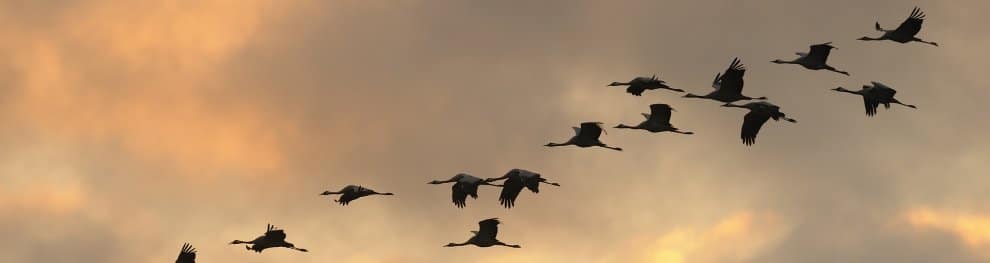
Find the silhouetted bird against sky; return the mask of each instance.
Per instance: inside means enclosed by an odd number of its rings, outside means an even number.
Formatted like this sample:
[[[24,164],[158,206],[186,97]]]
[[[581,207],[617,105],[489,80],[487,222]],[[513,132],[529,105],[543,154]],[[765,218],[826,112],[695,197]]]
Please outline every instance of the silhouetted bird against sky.
[[[797,52],[798,58],[791,61],[786,61],[778,59],[771,62],[781,64],[797,64],[811,70],[819,70],[824,69],[849,76],[848,72],[835,69],[835,68],[827,64],[827,60],[831,49],[837,49],[833,46],[831,46],[831,42],[826,43],[820,44],[810,46],[810,52],[808,53]]]
[[[675,110],[666,104],[650,104],[651,113],[642,113],[646,120],[635,126],[628,126],[624,124],[620,124],[614,127],[616,128],[625,129],[637,129],[644,130],[655,133],[667,131],[684,134],[693,134],[693,132],[687,131],[681,131],[670,124],[671,112]]]
[[[190,244],[186,243],[185,243],[182,247],[178,256],[175,262],[176,263],[195,263],[196,254],[196,250]]]
[[[267,248],[282,247],[304,252],[308,252],[308,250],[302,248],[298,248],[293,244],[285,241],[286,235],[283,230],[277,229],[274,225],[269,224],[264,235],[258,237],[251,241],[234,240],[229,244],[253,244],[250,246],[245,246],[247,250],[253,250],[258,253],[260,253]]]
[[[361,186],[353,185],[347,185],[342,189],[337,192],[325,191],[320,195],[335,195],[339,194],[342,196],[337,200],[333,200],[342,205],[348,205],[352,201],[359,198],[371,195],[394,195],[391,193],[379,193],[375,191]]]
[[[439,184],[455,182],[451,189],[452,191],[452,200],[456,207],[461,208],[466,207],[466,200],[467,196],[471,196],[475,200],[478,196],[477,191],[480,185],[502,186],[503,185],[492,184],[485,180],[465,173],[460,173],[449,179],[442,181],[435,180],[428,183],[429,184]]]
[[[578,127],[572,127],[576,133],[571,139],[564,143],[556,143],[550,142],[544,146],[552,147],[572,145],[584,148],[597,146],[614,150],[621,151],[622,149],[618,147],[612,147],[602,143],[599,139],[600,136],[604,131],[601,126],[602,123],[598,122],[584,122]]]
[[[879,22],[876,22],[875,27],[876,31],[884,32],[884,34],[878,38],[864,37],[858,39],[861,40],[868,41],[885,40],[889,40],[901,43],[905,43],[913,41],[929,44],[934,46],[938,46],[938,44],[934,42],[925,41],[914,36],[921,30],[925,15],[918,7],[915,7],[909,17],[905,21],[901,23],[899,27],[893,30],[888,30],[881,28]]]
[[[469,245],[474,245],[480,247],[503,246],[515,248],[519,248],[522,246],[507,244],[497,240],[498,226],[501,222],[496,218],[491,218],[479,222],[479,231],[470,231],[475,234],[467,241],[463,243],[450,243],[444,246],[447,247],[453,247]]]
[[[725,104],[721,106],[726,107],[732,107],[745,108],[751,111],[745,115],[743,124],[741,130],[741,139],[746,146],[754,144],[757,135],[762,126],[771,118],[778,122],[781,119],[794,123],[798,122],[792,118],[787,118],[783,112],[780,112],[780,107],[765,101],[760,101],[758,102],[751,102],[743,105]]]
[[[902,103],[894,97],[897,91],[881,83],[872,81],[873,86],[865,85],[858,91],[854,91],[839,87],[832,89],[836,91],[854,94],[862,96],[866,112],[866,115],[871,117],[875,115],[880,104],[884,104],[885,108],[889,109],[891,103],[898,104],[912,108],[916,108],[916,106]]]
[[[669,87],[663,80],[659,80],[654,74],[651,78],[643,77],[637,77],[628,82],[624,83],[620,82],[613,82],[607,86],[629,86],[626,90],[627,92],[636,96],[641,96],[645,90],[666,89],[678,92],[683,92],[683,90]]]
[[[711,86],[716,89],[706,95],[702,96],[689,93],[683,96],[687,98],[699,98],[715,100],[720,102],[729,103],[741,100],[751,100],[756,99],[763,100],[767,99],[766,97],[752,98],[742,94],[744,83],[743,77],[746,70],[738,58],[734,58],[730,66],[726,69],[724,73],[717,74]]]
[[[516,199],[524,187],[529,189],[532,193],[539,193],[539,184],[541,183],[559,186],[558,183],[549,182],[538,173],[522,169],[512,169],[502,177],[485,179],[485,181],[490,182],[501,180],[505,180],[499,199],[499,201],[505,208],[509,208],[513,207]]]

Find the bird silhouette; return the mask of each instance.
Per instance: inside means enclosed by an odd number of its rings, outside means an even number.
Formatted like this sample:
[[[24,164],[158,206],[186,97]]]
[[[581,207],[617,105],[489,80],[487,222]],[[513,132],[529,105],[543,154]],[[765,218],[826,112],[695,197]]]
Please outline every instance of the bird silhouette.
[[[742,105],[736,105],[728,103],[721,106],[726,107],[730,107],[745,108],[751,111],[744,116],[744,121],[741,130],[741,138],[744,144],[748,146],[754,144],[758,133],[762,126],[771,118],[778,122],[781,119],[794,123],[798,122],[792,118],[787,118],[785,114],[781,112],[780,107],[765,101],[760,101],[758,102],[752,102]]]
[[[755,99],[762,100],[768,99],[766,97],[752,98],[742,94],[744,83],[743,77],[746,70],[744,66],[738,58],[734,58],[729,67],[722,73],[717,74],[713,81],[712,86],[715,90],[703,96],[689,93],[684,96],[686,98],[696,98],[709,99],[726,103],[729,103],[741,100],[751,100]]]
[[[359,198],[371,195],[393,195],[393,193],[379,193],[375,191],[361,186],[355,185],[347,185],[342,189],[337,192],[325,191],[320,195],[334,195],[341,194],[339,200],[333,200],[341,205],[348,205],[352,201]]]
[[[835,69],[835,68],[827,64],[827,59],[830,53],[831,49],[838,49],[831,45],[831,41],[826,43],[820,44],[810,46],[810,51],[807,53],[798,52],[796,53],[799,57],[791,61],[786,61],[778,59],[770,62],[781,64],[795,64],[800,65],[807,69],[814,70],[820,70],[824,69],[849,76],[848,72]]]
[[[485,179],[486,182],[505,180],[499,199],[500,203],[506,208],[510,208],[513,207],[518,196],[524,187],[529,189],[532,193],[539,193],[539,183],[547,184],[557,186],[561,186],[557,183],[549,182],[538,173],[522,169],[512,169],[502,177]]]
[[[503,185],[492,184],[485,180],[465,173],[458,173],[453,177],[445,181],[433,180],[427,184],[441,184],[453,182],[452,191],[452,200],[455,206],[459,208],[462,208],[466,206],[466,200],[469,195],[476,200],[478,196],[477,191],[480,185],[487,185],[501,187]]]
[[[308,249],[298,248],[293,244],[285,241],[286,235],[284,231],[270,224],[268,224],[267,230],[264,235],[258,237],[251,241],[234,240],[229,244],[253,244],[250,246],[245,246],[247,250],[253,250],[258,253],[260,253],[267,248],[282,247],[304,252],[308,252]]]
[[[597,146],[618,151],[622,151],[622,149],[618,147],[612,147],[602,143],[599,139],[600,135],[605,131],[601,128],[602,123],[598,122],[585,122],[580,124],[580,127],[572,127],[575,132],[575,136],[563,143],[555,143],[551,142],[543,146],[554,147],[572,145],[584,148]]]
[[[629,126],[624,124],[620,124],[614,127],[616,128],[623,129],[637,129],[644,130],[655,133],[668,131],[671,132],[685,134],[693,134],[693,132],[687,131],[681,131],[677,128],[672,126],[670,123],[671,112],[676,110],[666,104],[652,104],[650,107],[651,113],[642,113],[646,120],[635,126]]]
[[[883,35],[877,38],[874,38],[866,36],[859,38],[859,40],[870,41],[889,40],[900,43],[905,43],[913,41],[938,46],[938,43],[926,41],[916,37],[916,34],[920,31],[926,15],[917,7],[914,8],[910,16],[904,21],[896,29],[892,30],[883,29],[877,21],[874,28],[878,31],[883,32]]]
[[[471,231],[474,235],[468,240],[462,243],[450,243],[444,246],[447,247],[455,247],[469,245],[474,245],[480,247],[503,246],[515,248],[521,248],[521,246],[507,244],[497,240],[498,226],[501,222],[496,218],[479,221],[479,231]]]
[[[636,96],[641,96],[644,91],[647,90],[666,89],[678,92],[684,92],[684,90],[670,87],[662,80],[658,79],[656,75],[649,78],[645,77],[636,77],[628,82],[613,82],[606,86],[629,86],[626,90],[627,92]]]
[[[866,115],[871,117],[875,115],[880,104],[884,104],[885,108],[889,109],[891,103],[898,104],[912,108],[917,108],[916,106],[902,103],[894,97],[896,90],[876,81],[872,81],[872,86],[868,85],[864,85],[860,90],[856,91],[849,90],[842,87],[838,87],[831,90],[859,95],[863,97],[863,101],[866,113]]]
[[[175,263],[195,263],[196,253],[196,249],[192,247],[189,243],[184,243],[176,260]]]

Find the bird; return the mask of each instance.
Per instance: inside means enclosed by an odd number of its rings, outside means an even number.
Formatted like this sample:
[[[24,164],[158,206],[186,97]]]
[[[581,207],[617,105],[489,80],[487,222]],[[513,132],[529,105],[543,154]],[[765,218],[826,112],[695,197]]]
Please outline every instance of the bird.
[[[859,95],[863,97],[863,101],[866,113],[867,116],[871,117],[875,115],[880,104],[884,104],[885,108],[889,109],[891,103],[898,104],[911,108],[918,108],[914,105],[905,104],[893,97],[897,91],[881,83],[875,81],[871,81],[872,86],[868,85],[864,85],[860,90],[854,91],[839,87],[831,89],[835,91],[849,93]]]
[[[729,103],[741,100],[766,100],[766,97],[762,97],[754,98],[743,95],[742,91],[744,84],[743,76],[746,70],[738,58],[734,58],[729,67],[722,73],[717,74],[713,81],[712,86],[715,90],[703,96],[690,93],[682,96],[686,98],[698,98],[715,100],[725,103]]]
[[[831,42],[821,44],[811,45],[809,53],[796,52],[799,57],[791,61],[786,61],[778,59],[770,62],[780,64],[795,64],[800,65],[807,69],[814,70],[819,70],[824,69],[849,76],[849,72],[838,70],[826,63],[828,57],[831,49],[838,49],[830,44]]]
[[[337,200],[333,200],[336,202],[343,206],[343,205],[347,205],[352,201],[359,198],[371,195],[395,195],[392,193],[379,193],[375,191],[361,186],[355,185],[348,185],[337,192],[325,191],[320,195],[334,195],[339,194],[342,196]]]
[[[554,147],[572,145],[584,148],[597,146],[618,151],[622,151],[622,148],[609,146],[601,142],[599,138],[604,131],[601,126],[604,123],[598,122],[582,122],[579,127],[572,127],[575,132],[575,136],[574,136],[566,142],[562,143],[555,143],[551,142],[545,145],[547,147]]]
[[[466,200],[467,196],[471,196],[475,200],[478,196],[477,191],[480,185],[487,185],[501,187],[504,185],[493,184],[483,179],[464,173],[458,173],[453,177],[445,181],[433,180],[427,184],[441,184],[453,182],[452,191],[452,200],[455,206],[459,208],[462,208],[466,206]]]
[[[175,263],[195,263],[196,253],[196,249],[192,247],[189,243],[184,243],[176,260]]]
[[[486,219],[479,222],[479,231],[471,231],[474,235],[468,240],[462,243],[449,243],[443,247],[454,247],[470,245],[474,245],[480,247],[503,246],[515,248],[521,248],[520,245],[507,244],[497,240],[498,226],[501,222],[496,218],[489,218],[491,219]]]
[[[796,124],[797,120],[786,117],[785,113],[781,112],[779,106],[770,103],[765,101],[760,101],[758,102],[752,102],[742,105],[737,105],[729,103],[722,105],[724,107],[730,107],[745,108],[751,111],[745,115],[743,124],[741,130],[741,138],[744,144],[749,146],[755,143],[756,136],[764,123],[772,117],[776,122],[782,119]]]
[[[298,248],[293,244],[285,241],[286,235],[284,231],[270,224],[268,224],[267,230],[264,235],[258,237],[251,241],[234,240],[229,244],[251,244],[254,246],[245,246],[247,250],[253,250],[258,253],[259,253],[268,248],[281,247],[288,248],[303,252],[308,252],[308,249]]]
[[[529,189],[532,193],[539,193],[539,184],[542,183],[556,186],[560,186],[558,183],[550,182],[539,174],[531,171],[515,168],[517,169],[512,169],[503,176],[502,177],[485,179],[486,182],[505,180],[504,185],[500,194],[499,201],[505,208],[509,208],[513,207],[516,199],[524,187]]]
[[[649,78],[645,77],[636,77],[628,82],[623,83],[621,82],[613,82],[606,86],[630,86],[625,90],[629,93],[636,96],[641,96],[645,90],[666,89],[678,92],[684,92],[684,90],[670,87],[662,80],[658,79],[656,75]]]
[[[667,104],[652,104],[650,107],[650,114],[645,113],[641,114],[647,119],[636,126],[629,126],[621,123],[613,128],[626,129],[636,129],[645,130],[653,133],[664,132],[666,131],[683,134],[693,134],[693,132],[687,131],[681,131],[677,128],[672,126],[670,123],[671,112],[675,110]]]
[[[915,36],[920,31],[926,15],[918,7],[914,7],[911,15],[894,30],[882,29],[878,21],[874,26],[877,31],[883,32],[882,36],[875,38],[864,36],[857,40],[870,41],[889,40],[900,43],[905,43],[915,41],[935,46],[939,45],[935,42],[925,41]]]

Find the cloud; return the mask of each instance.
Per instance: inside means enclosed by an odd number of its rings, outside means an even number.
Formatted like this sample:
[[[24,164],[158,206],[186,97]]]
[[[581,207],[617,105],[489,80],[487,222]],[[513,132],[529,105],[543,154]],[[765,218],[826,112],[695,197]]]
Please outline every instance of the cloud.
[[[930,208],[917,208],[905,213],[904,218],[912,227],[922,230],[932,230],[945,232],[953,235],[975,252],[981,253],[990,258],[990,254],[984,253],[990,245],[990,215],[985,215],[944,211],[937,211]]]

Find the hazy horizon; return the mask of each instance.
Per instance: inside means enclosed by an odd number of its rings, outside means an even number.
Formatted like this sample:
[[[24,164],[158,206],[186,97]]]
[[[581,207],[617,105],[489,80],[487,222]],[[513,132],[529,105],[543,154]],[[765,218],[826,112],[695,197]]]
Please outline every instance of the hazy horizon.
[[[198,248],[198,262],[807,262],[990,262],[989,143],[985,101],[990,95],[982,70],[990,60],[987,1],[509,1],[236,1],[91,1],[0,1],[0,93],[0,224],[7,228],[0,252],[10,262],[172,262],[185,241]],[[680,98],[682,93],[649,90],[640,98],[605,84],[653,74],[687,92],[707,94],[712,78],[738,56],[747,67],[745,95],[766,97],[799,123],[768,122],[751,148],[740,143],[739,130],[745,110],[719,107],[718,102]],[[514,167],[535,171],[563,185],[521,194],[512,210],[498,206],[498,189],[485,188],[461,210],[450,202],[450,187],[425,184],[464,172],[483,178],[501,176]],[[602,141],[625,150],[542,147],[571,137],[571,127],[586,121],[637,124],[652,103],[667,103],[676,109],[670,122],[694,135],[609,129]],[[853,89],[876,80],[898,89],[898,98],[919,108],[894,107],[867,118],[860,98],[828,90],[840,86]],[[857,41],[861,36],[879,36],[872,23],[895,29],[917,5],[928,15],[919,36],[941,46]],[[829,63],[852,76],[770,63],[824,42],[834,43]],[[523,248],[443,248],[444,243],[465,241],[483,218],[502,218],[499,239]],[[268,222],[286,230],[289,240],[310,253],[273,248],[259,254],[226,243],[260,235]],[[318,193],[354,183],[397,195],[360,199],[342,207]]]

